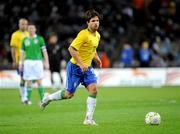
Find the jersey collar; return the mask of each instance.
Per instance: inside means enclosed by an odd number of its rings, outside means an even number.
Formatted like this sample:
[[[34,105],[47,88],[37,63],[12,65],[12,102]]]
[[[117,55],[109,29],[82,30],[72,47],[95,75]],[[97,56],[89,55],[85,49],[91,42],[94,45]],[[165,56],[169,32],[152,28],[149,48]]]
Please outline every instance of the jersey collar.
[[[37,36],[37,34],[36,34],[32,37],[30,38],[36,38]]]

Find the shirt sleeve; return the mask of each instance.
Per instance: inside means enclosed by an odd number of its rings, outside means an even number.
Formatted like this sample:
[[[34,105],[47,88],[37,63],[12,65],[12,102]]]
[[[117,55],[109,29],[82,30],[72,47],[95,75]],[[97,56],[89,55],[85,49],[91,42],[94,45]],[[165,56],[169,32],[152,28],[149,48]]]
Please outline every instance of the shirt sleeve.
[[[43,37],[40,37],[40,46],[42,50],[43,51],[47,51],[45,42]]]
[[[79,33],[77,36],[72,42],[70,46],[71,46],[77,50],[79,50],[79,49],[83,43],[84,44],[86,41],[86,33],[85,35],[83,31],[82,31],[80,32]]]
[[[10,46],[13,47],[17,47],[18,41],[18,39],[15,33],[13,33],[11,37]]]

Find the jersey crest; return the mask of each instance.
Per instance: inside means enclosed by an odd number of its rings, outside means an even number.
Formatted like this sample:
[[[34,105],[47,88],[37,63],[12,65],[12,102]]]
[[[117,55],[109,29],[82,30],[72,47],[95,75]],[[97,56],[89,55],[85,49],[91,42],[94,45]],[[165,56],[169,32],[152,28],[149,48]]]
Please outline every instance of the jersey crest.
[[[34,44],[38,44],[38,39],[35,39],[34,42]]]
[[[29,39],[26,39],[25,42],[25,46],[29,46],[30,44],[30,43]]]

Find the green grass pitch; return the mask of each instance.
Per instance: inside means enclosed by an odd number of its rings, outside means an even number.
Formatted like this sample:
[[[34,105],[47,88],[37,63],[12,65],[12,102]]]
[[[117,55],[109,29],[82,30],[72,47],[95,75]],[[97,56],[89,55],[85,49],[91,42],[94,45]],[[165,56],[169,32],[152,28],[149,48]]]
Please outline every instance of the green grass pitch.
[[[39,97],[37,91],[33,89],[33,104],[30,106],[24,105],[20,103],[18,95],[18,90],[10,89],[4,89],[0,90],[0,134],[180,134],[180,87],[169,87],[153,88],[149,87],[131,88],[119,88],[99,88],[99,91],[97,105],[94,117],[99,126],[84,126],[82,123],[85,117],[87,92],[84,88],[77,89],[75,96],[70,100],[66,100],[53,102],[43,111],[40,110],[38,105]],[[144,121],[145,114],[151,111],[158,112],[161,116],[161,125],[146,125]],[[46,91],[54,92],[50,89]]]

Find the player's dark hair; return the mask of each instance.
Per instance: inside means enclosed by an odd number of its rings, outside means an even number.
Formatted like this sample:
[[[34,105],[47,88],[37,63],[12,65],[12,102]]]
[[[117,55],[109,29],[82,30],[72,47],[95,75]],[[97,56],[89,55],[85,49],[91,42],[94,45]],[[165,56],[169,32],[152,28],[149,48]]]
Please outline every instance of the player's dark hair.
[[[38,30],[39,28],[36,24],[35,22],[29,22],[28,26],[29,24],[29,26],[32,25],[36,28],[37,32],[40,32]]]
[[[88,21],[89,22],[91,18],[95,17],[96,15],[100,20],[101,16],[100,15],[96,10],[92,9],[85,12],[85,17],[86,21]]]
[[[33,26],[36,28],[36,33],[40,34],[38,33],[40,33],[39,28],[38,24],[37,26],[36,23],[31,21],[32,22],[29,22],[28,26],[32,25]]]
[[[29,22],[28,26],[29,25],[34,25],[36,28],[36,24],[33,22]]]

